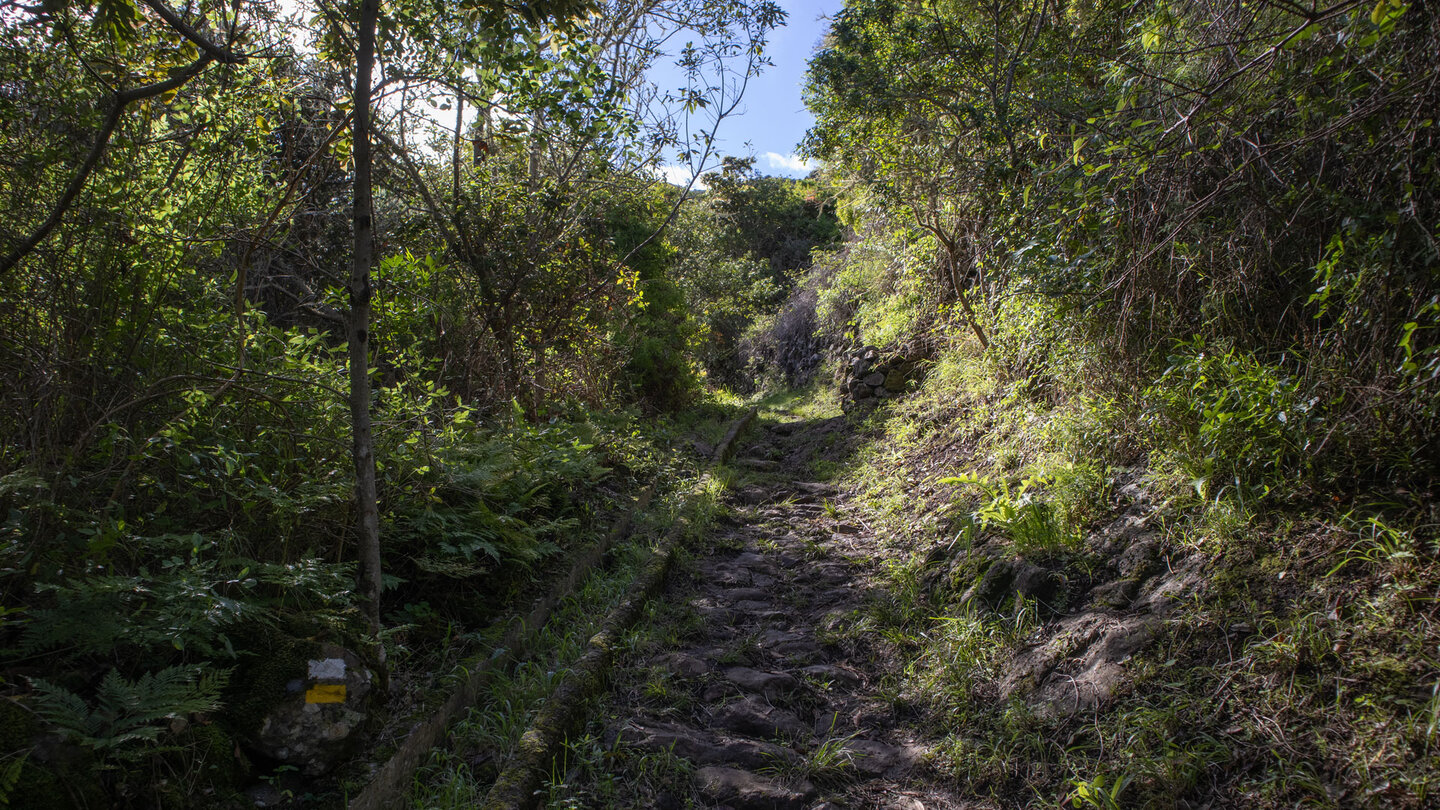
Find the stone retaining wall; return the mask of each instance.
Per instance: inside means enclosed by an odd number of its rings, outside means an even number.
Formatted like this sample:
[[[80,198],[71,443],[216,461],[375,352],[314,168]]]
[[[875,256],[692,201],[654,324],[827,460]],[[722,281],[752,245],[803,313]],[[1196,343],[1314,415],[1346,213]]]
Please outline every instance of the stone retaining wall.
[[[897,353],[887,353],[874,346],[867,346],[851,353],[848,357],[841,387],[842,403],[846,410],[857,406],[872,405],[881,400],[896,396],[906,391],[906,383],[916,375],[918,362]]]

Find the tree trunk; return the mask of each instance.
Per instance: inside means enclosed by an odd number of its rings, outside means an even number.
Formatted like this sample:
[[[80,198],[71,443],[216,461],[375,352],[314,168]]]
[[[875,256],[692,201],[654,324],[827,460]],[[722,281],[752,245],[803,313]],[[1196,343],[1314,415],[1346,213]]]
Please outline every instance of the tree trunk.
[[[357,67],[353,103],[354,117],[352,135],[355,172],[353,199],[353,241],[352,266],[348,284],[350,309],[347,330],[349,357],[350,402],[353,430],[353,458],[355,463],[360,566],[358,588],[373,641],[377,665],[384,663],[383,645],[379,643],[381,570],[377,487],[370,407],[371,393],[369,373],[369,326],[372,291],[370,274],[373,258],[371,114],[371,97],[375,36],[380,0],[362,0],[358,31]]]
[[[456,92],[456,117],[452,161],[452,176],[453,218],[457,229],[462,228],[459,218],[461,206],[460,194],[461,182],[461,141],[463,130],[463,118],[465,99],[463,93]]]
[[[958,302],[961,306],[968,324],[971,328],[983,350],[989,350],[989,341],[972,308],[957,272],[955,256],[953,252],[947,251],[947,255],[950,279]]]

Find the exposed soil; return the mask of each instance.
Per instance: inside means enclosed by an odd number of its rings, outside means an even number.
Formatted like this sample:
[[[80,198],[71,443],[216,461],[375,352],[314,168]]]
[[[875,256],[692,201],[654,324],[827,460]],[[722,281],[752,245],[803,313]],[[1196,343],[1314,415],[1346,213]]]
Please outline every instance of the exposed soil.
[[[762,480],[730,493],[733,518],[716,527],[686,572],[675,575],[662,599],[690,625],[687,633],[657,653],[653,647],[629,663],[608,713],[607,746],[622,758],[639,753],[672,754],[691,764],[689,779],[629,780],[618,788],[618,806],[768,808],[953,808],[965,806],[950,786],[929,772],[923,758],[931,744],[919,728],[918,715],[893,699],[901,662],[878,637],[854,637],[836,631],[863,613],[868,600],[880,598],[884,549],[874,534],[853,515],[846,494],[828,485],[804,480],[810,458],[822,446],[834,447],[843,437],[825,438],[847,428],[842,418],[812,423],[770,425],[744,445],[734,466],[764,472]]]

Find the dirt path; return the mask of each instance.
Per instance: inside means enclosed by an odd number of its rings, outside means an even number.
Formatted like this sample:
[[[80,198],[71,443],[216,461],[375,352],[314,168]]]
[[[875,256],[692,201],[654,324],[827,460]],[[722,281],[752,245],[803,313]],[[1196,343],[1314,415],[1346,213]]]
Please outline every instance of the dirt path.
[[[690,763],[688,786],[663,788],[648,796],[643,783],[619,788],[625,806],[684,807],[694,797],[715,808],[888,808],[910,810],[959,807],[962,803],[946,787],[927,777],[923,759],[927,744],[894,696],[899,693],[899,663],[879,638],[843,630],[861,621],[874,601],[888,598],[879,585],[884,553],[877,538],[852,514],[846,495],[833,487],[805,481],[810,453],[844,428],[843,418],[817,422],[772,425],[755,430],[733,465],[764,472],[760,480],[731,493],[732,517],[714,528],[704,551],[672,581],[663,598],[682,626],[657,655],[653,648],[624,675],[610,709],[609,744],[624,752],[680,757]]]

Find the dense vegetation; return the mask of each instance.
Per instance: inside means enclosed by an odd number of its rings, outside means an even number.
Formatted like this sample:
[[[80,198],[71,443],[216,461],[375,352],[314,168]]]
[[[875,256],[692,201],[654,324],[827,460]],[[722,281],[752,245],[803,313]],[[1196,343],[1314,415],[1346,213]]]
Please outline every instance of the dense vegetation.
[[[1288,493],[1349,492],[1358,484],[1426,487],[1433,480],[1440,359],[1440,245],[1436,240],[1436,17],[1427,4],[1341,4],[1321,10],[1279,2],[1237,7],[1204,3],[1056,6],[1018,2],[925,5],[861,1],[848,5],[812,66],[810,100],[820,120],[808,144],[850,189],[854,227],[872,237],[831,298],[843,310],[855,290],[891,283],[905,288],[907,333],[948,336],[962,322],[1001,369],[1057,400],[1081,395],[1136,426],[1125,435],[1151,438],[1205,495],[1233,489],[1245,497],[1283,482]]]
[[[1440,708],[1436,629],[1440,373],[1440,148],[1434,120],[1440,105],[1440,23],[1433,3],[933,3],[851,0],[810,65],[809,102],[819,121],[806,142],[842,195],[841,216],[858,238],[816,264],[817,322],[834,343],[878,346],[931,360],[921,391],[867,419],[871,439],[845,474],[904,551],[892,579],[896,602],[869,618],[899,643],[912,669],[897,698],[920,709],[945,739],[939,768],[1002,804],[1064,800],[1079,806],[1429,806],[1436,794],[1435,747]],[[1101,713],[1057,714],[1012,690],[1026,651],[1078,649],[1064,671],[1082,679],[1084,641],[1065,641],[1066,615],[1124,621],[1126,597],[1080,598],[1125,560],[1105,543],[1140,524],[1170,565],[1205,571]],[[993,557],[1038,563],[1070,584],[1055,614],[1018,599],[996,615],[971,599]]]
[[[732,204],[753,184],[766,189],[757,218],[806,205],[796,184],[728,174],[728,192],[693,201],[652,170],[678,153],[698,169],[718,166],[711,143],[744,82],[763,69],[765,36],[784,16],[771,3],[610,3],[598,14],[580,4],[445,3],[193,4],[102,2],[0,6],[0,369],[0,634],[4,635],[0,799],[15,805],[220,804],[268,764],[238,756],[235,742],[255,733],[257,668],[297,640],[339,642],[420,692],[484,646],[487,623],[508,614],[561,557],[593,538],[650,477],[677,488],[685,477],[668,448],[678,434],[648,416],[695,403],[712,326],[688,300],[723,306],[731,340],[789,287],[807,255],[753,221],[722,225],[690,210]],[[669,227],[683,203],[686,240],[748,270],[738,286],[767,285],[736,303],[688,274]],[[644,72],[657,59],[679,62],[687,87],[655,88]],[[63,736],[61,755],[36,746],[53,729]]]
[[[690,444],[725,412],[712,392],[762,390],[842,379],[848,350],[874,344],[926,370],[903,400],[856,419],[870,449],[823,472],[853,482],[914,558],[894,569],[898,591],[921,581],[939,552],[992,535],[1080,580],[1096,564],[1079,539],[1106,520],[1117,480],[1139,481],[1163,507],[1167,543],[1207,556],[1224,575],[1161,661],[1147,661],[1124,708],[1090,728],[984,702],[998,660],[1033,630],[1034,614],[973,618],[943,586],[888,617],[951,739],[937,761],[979,795],[1156,805],[1178,795],[1224,804],[1425,804],[1440,717],[1434,498],[1440,461],[1440,26],[1433,0],[1338,4],[849,0],[811,64],[807,99],[818,120],[804,146],[826,169],[806,182],[759,177],[748,160],[729,158],[694,191],[658,181],[655,166],[678,155],[698,171],[715,166],[714,138],[785,14],[770,2],[312,3],[290,18],[279,3],[0,2],[0,805],[219,807],[274,764],[242,752],[257,720],[264,663],[299,645],[337,642],[421,696],[496,640],[485,628],[514,609],[651,481],[667,496],[693,477]],[[650,86],[646,67],[669,57],[688,79],[683,89]],[[1237,634],[1260,631],[1220,673],[1201,664]]]

